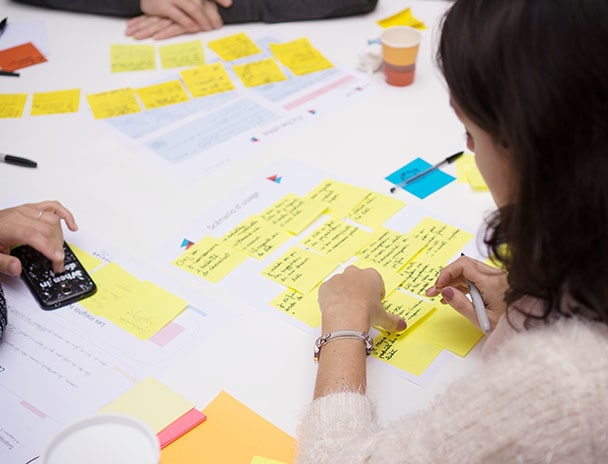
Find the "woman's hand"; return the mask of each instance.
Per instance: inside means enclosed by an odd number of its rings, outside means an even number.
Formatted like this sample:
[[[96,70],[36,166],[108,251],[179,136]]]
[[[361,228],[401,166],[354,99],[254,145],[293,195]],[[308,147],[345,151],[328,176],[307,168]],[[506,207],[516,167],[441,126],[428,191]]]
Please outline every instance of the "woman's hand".
[[[480,326],[472,303],[467,297],[468,290],[467,281],[471,282],[478,288],[483,299],[492,329],[506,310],[506,304],[503,299],[508,289],[507,277],[505,272],[474,259],[463,256],[442,269],[434,286],[425,291],[428,297],[442,296],[441,303],[449,305],[472,321],[475,325]]]
[[[75,232],[78,228],[71,212],[57,201],[46,201],[38,203],[25,205],[0,210],[0,272],[14,276],[20,275],[22,270],[21,262],[17,258],[10,255],[10,248],[15,245],[24,244],[30,245],[52,261],[54,272],[59,273],[64,271],[63,233],[61,223],[63,219],[70,230]]]
[[[361,269],[354,266],[348,266],[342,274],[335,275],[321,285],[318,294],[318,301],[321,309],[323,334],[331,331],[348,329],[368,332],[371,326],[379,326],[389,332],[401,331],[406,328],[405,321],[399,316],[386,312],[381,302],[385,295],[385,290],[382,278],[376,270],[371,268]]]

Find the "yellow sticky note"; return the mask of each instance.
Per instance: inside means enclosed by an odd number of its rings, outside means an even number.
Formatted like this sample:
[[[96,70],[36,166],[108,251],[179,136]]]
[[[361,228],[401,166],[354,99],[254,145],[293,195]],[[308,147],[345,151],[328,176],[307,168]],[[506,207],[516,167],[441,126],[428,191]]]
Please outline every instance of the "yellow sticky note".
[[[130,389],[100,409],[99,413],[117,413],[124,414],[138,418],[148,425],[156,434],[194,407],[192,403],[162,383],[152,377],[147,377]]]
[[[381,228],[375,233],[375,237],[362,249],[357,254],[358,257],[372,264],[380,266],[394,271],[398,271],[428,244],[423,238],[418,238],[412,235],[404,234],[385,228]]]
[[[407,330],[411,330],[414,326],[426,316],[435,310],[435,303],[426,301],[399,291],[393,293],[383,300],[383,305],[388,312],[401,316],[407,322]]]
[[[250,256],[256,259],[263,259],[291,238],[291,235],[280,227],[267,221],[260,217],[256,216],[252,216],[244,221],[226,234],[220,241],[236,249],[246,253]]]
[[[79,110],[80,97],[80,89],[72,89],[70,90],[34,93],[32,102],[31,115],[43,115],[69,113],[76,112]]]
[[[138,95],[146,109],[151,109],[188,101],[189,99],[180,81],[178,80],[174,80],[163,83],[136,89],[136,94]]]
[[[102,315],[114,323],[140,339],[146,340],[156,333],[181,312],[186,307],[187,302],[149,281],[143,281],[135,287],[133,292],[126,294],[112,305],[104,308]]]
[[[315,250],[321,254],[326,255],[340,262],[344,262],[351,258],[351,257],[373,239],[373,234],[365,231],[355,226],[338,219],[331,218],[311,232],[308,236],[304,237],[301,242],[305,247]]]
[[[483,333],[468,319],[450,307],[445,305],[437,305],[434,312],[427,318],[424,319],[414,330],[427,341],[450,351],[461,356],[465,356],[483,336]]]
[[[175,260],[172,264],[195,275],[213,283],[217,283],[244,261],[248,257],[245,253],[223,244],[218,240],[210,236],[206,236],[193,245]]]
[[[313,328],[318,328],[321,324],[321,315],[317,299],[317,291],[312,291],[305,295],[293,289],[288,288],[271,301],[269,304],[273,307],[280,310],[301,321]]]
[[[286,462],[274,460],[275,459],[270,459],[260,456],[254,456],[251,461],[250,464],[287,464]]]
[[[332,259],[310,252],[298,247],[293,247],[262,271],[262,275],[271,279],[281,284],[296,290],[303,294],[307,294],[315,287],[337,267],[337,262]]]
[[[302,38],[290,42],[279,44],[270,43],[270,50],[284,66],[288,67],[294,74],[298,76],[331,68],[333,65],[315,48],[312,45],[307,38]]]
[[[201,40],[194,40],[186,42],[160,46],[159,49],[159,53],[161,61],[161,65],[163,69],[168,69],[172,68],[202,65],[205,62],[203,49]]]
[[[407,264],[398,272],[402,277],[401,287],[417,295],[424,296],[427,289],[433,285],[438,277],[439,273],[446,263],[429,260],[415,258]]]
[[[151,45],[112,44],[110,47],[111,63],[111,72],[121,72],[147,70],[154,70],[156,66],[155,46]]]
[[[161,462],[169,464],[216,463],[249,463],[253,456],[261,456],[290,464],[295,461],[296,440],[272,424],[227,393],[222,391],[203,411],[207,420],[161,450]]]
[[[208,43],[209,48],[213,50],[218,56],[225,61],[230,61],[249,56],[261,53],[260,48],[244,33],[238,33],[219,39],[213,40]]]
[[[449,259],[453,257],[473,238],[472,234],[449,224],[444,223],[433,218],[427,217],[421,221],[406,234],[422,241],[426,244],[419,257],[429,258],[446,264]]]
[[[246,87],[250,87],[268,84],[287,80],[287,78],[274,59],[270,58],[240,65],[234,65],[233,70]]]
[[[112,262],[105,265],[91,275],[97,287],[97,292],[93,295],[85,299],[80,301],[80,304],[94,314],[99,315],[103,315],[107,309],[118,302],[123,296],[136,291],[141,281],[129,273],[117,264]]]
[[[103,261],[88,253],[82,250],[74,245],[70,243],[69,245],[72,250],[85,269],[90,273],[97,268],[103,264]]]
[[[404,10],[397,13],[391,16],[378,21],[377,22],[381,27],[386,28],[392,26],[403,25],[412,27],[416,29],[421,30],[427,29],[427,26],[421,21],[414,16],[409,7]]]
[[[347,213],[346,217],[353,221],[372,229],[376,229],[382,225],[387,220],[404,207],[405,203],[393,197],[370,191],[361,202],[354,207]]]
[[[27,99],[28,95],[26,94],[0,94],[0,118],[18,118],[22,117]]]
[[[235,89],[234,85],[225,69],[223,64],[218,62],[213,64],[199,66],[193,69],[181,71],[180,76],[193,97],[201,97]]]
[[[262,218],[281,227],[292,234],[298,234],[320,217],[323,213],[327,211],[328,206],[326,203],[312,199],[299,197],[294,194],[288,194],[259,214]]]
[[[95,118],[98,119],[114,117],[134,113],[142,111],[136,99],[135,92],[130,88],[124,88],[111,91],[87,95],[87,99]]]
[[[488,188],[476,164],[475,159],[473,154],[466,154],[459,157],[455,163],[456,166],[457,182],[467,183],[471,186],[473,190],[480,191],[487,191]]]
[[[322,182],[305,195],[305,198],[325,202],[329,207],[328,212],[334,216],[339,217],[343,217],[347,214],[368,195],[369,191],[363,188],[351,185],[343,182],[327,179]]]

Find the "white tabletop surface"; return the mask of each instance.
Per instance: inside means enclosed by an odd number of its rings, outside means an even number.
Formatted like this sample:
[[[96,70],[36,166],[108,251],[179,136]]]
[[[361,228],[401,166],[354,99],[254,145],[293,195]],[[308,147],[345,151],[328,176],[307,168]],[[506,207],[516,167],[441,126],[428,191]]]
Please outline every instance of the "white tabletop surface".
[[[83,233],[90,233],[146,262],[160,242],[176,234],[180,226],[192,222],[205,210],[249,180],[250,175],[286,156],[305,162],[330,173],[344,173],[357,184],[389,189],[384,177],[419,155],[432,163],[464,148],[464,130],[449,106],[448,95],[433,61],[438,21],[449,2],[381,0],[375,12],[361,17],[273,25],[259,24],[235,25],[194,37],[208,40],[243,31],[253,34],[262,31],[295,37],[306,36],[329,60],[354,69],[369,39],[378,38],[380,27],[374,22],[410,6],[415,15],[431,27],[423,33],[414,85],[402,88],[385,85],[381,72],[369,76],[378,91],[343,110],[339,109],[302,130],[278,139],[255,155],[220,168],[193,184],[180,183],[155,167],[147,165],[125,145],[103,135],[81,114],[54,116],[28,116],[0,120],[0,151],[33,158],[40,164],[36,170],[0,164],[0,202],[30,202],[57,198],[72,210]],[[316,366],[311,362],[313,336],[254,312],[235,319],[228,333],[222,333],[162,378],[165,382],[203,407],[223,388],[288,433],[294,435],[298,413],[311,400]],[[20,78],[0,77],[0,93],[29,93],[74,88],[83,89],[81,108],[87,104],[84,95],[133,84],[141,75],[109,72],[108,49],[110,43],[130,43],[124,35],[125,20],[40,9],[0,0],[0,16],[16,21],[40,20],[45,24],[50,53],[48,62],[23,69]],[[452,358],[426,387],[415,385],[374,362],[369,369],[369,394],[377,401],[381,418],[390,420],[422,407],[455,376],[464,373],[479,356],[479,344],[466,359]],[[473,192],[467,184],[453,183],[418,203],[432,214],[447,215],[476,231],[493,204],[489,193]],[[418,200],[402,191],[396,196],[414,204]],[[177,37],[165,43],[179,43],[193,37]],[[196,198],[196,204],[185,202],[183,198]],[[454,173],[452,165],[445,170]]]

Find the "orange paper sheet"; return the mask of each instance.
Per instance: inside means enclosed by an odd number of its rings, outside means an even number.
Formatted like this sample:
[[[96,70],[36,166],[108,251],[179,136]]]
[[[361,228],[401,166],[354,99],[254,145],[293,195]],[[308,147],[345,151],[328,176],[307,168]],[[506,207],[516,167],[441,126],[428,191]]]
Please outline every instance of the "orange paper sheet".
[[[37,48],[30,42],[3,50],[0,53],[0,68],[5,71],[13,71],[47,61],[47,60]]]

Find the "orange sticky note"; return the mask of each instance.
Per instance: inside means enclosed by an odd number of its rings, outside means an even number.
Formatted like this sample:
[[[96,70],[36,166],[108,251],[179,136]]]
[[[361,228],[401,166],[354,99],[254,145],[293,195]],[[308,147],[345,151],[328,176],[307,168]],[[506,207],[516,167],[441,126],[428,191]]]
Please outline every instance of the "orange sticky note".
[[[37,64],[42,62],[46,62],[47,60],[37,48],[30,42],[10,48],[9,48],[0,52],[0,68],[5,71],[12,71]]]

